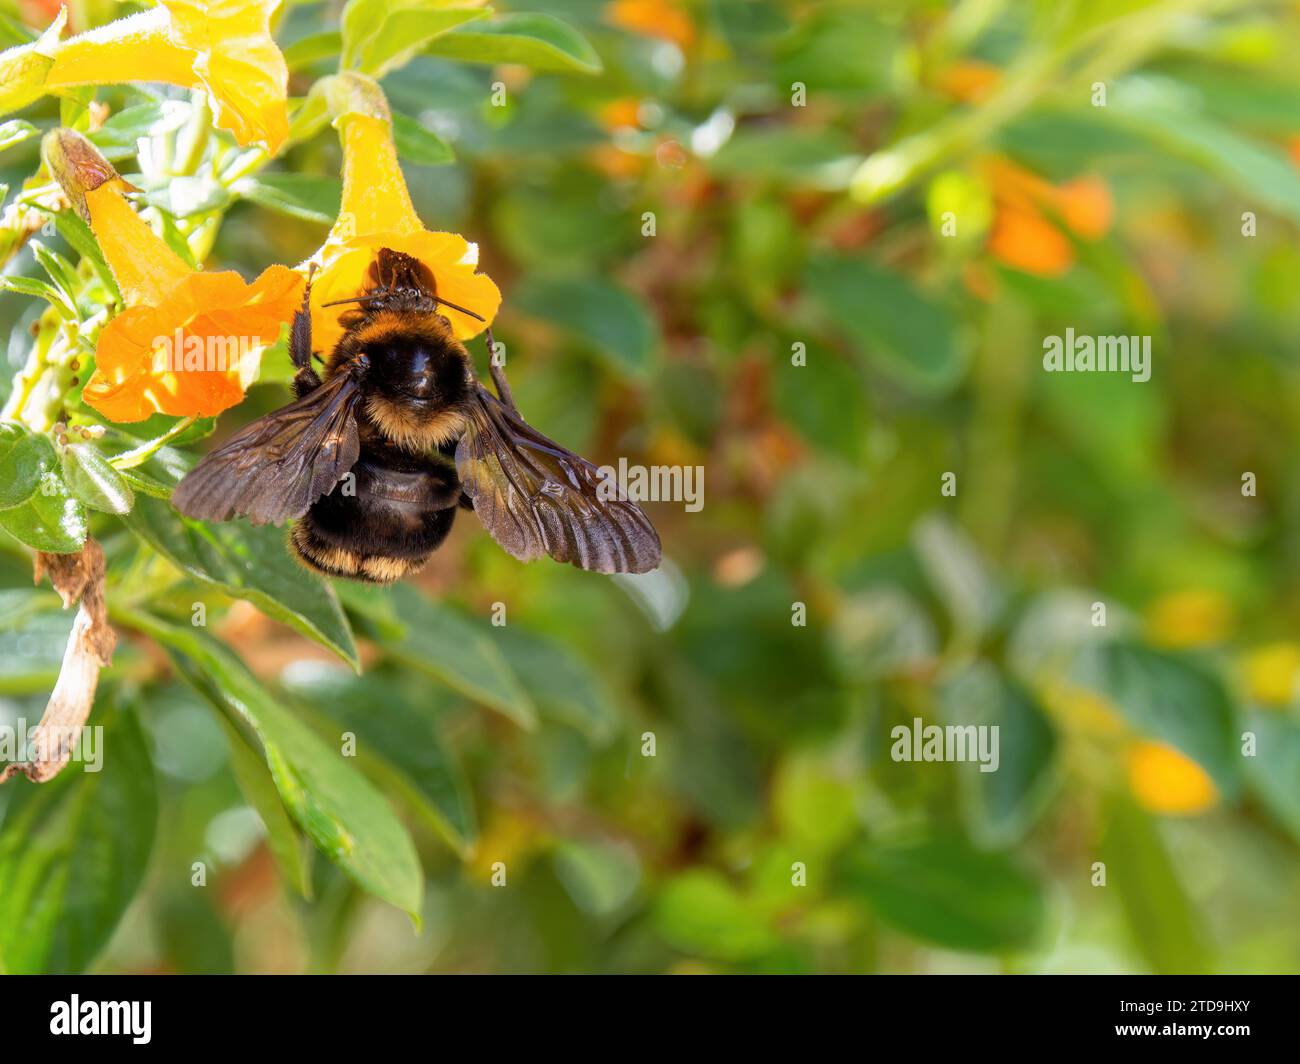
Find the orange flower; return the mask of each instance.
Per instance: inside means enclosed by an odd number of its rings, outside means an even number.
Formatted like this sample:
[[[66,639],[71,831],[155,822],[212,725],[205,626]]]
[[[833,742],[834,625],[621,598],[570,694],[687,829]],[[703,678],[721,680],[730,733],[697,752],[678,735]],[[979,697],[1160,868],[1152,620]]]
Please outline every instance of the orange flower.
[[[350,308],[326,309],[323,304],[360,295],[364,289],[369,269],[381,247],[412,255],[428,266],[434,275],[438,296],[480,315],[483,321],[448,307],[441,308],[459,339],[469,339],[489,326],[500,306],[501,294],[489,277],[477,272],[478,248],[457,234],[427,231],[415,213],[397,158],[387,103],[376,82],[357,73],[343,73],[331,78],[325,93],[344,147],[343,190],[340,214],[324,245],[302,268],[314,262],[319,268],[312,285],[313,347],[330,352],[344,333],[338,318]]]
[[[271,266],[250,285],[234,272],[205,273],[192,270],[134,211],[124,196],[131,188],[83,136],[62,128],[46,135],[41,149],[47,166],[94,234],[129,307],[100,330],[95,370],[82,392],[85,401],[113,422],[141,421],[156,412],[179,416],[213,416],[238,403],[259,368],[261,351],[275,340],[302,300],[303,280],[297,273],[283,266]]]
[[[1056,187],[1054,203],[1066,225],[1081,238],[1095,240],[1104,236],[1113,222],[1114,206],[1109,187],[1099,176],[1091,175],[1072,180]]]
[[[613,131],[624,129],[637,129],[640,125],[640,102],[634,97],[620,97],[602,104],[599,113],[599,118],[602,125],[606,130]]]
[[[1199,764],[1171,746],[1151,741],[1140,741],[1130,749],[1128,759],[1129,782],[1134,795],[1142,806],[1152,812],[1171,815],[1195,815],[1210,809],[1218,799],[1218,792],[1211,778]]]
[[[1048,277],[1060,276],[1067,272],[1074,262],[1074,250],[1067,237],[1041,215],[1036,212],[999,204],[987,247],[992,256],[1004,264],[1028,273]]]
[[[1001,80],[1002,72],[997,66],[974,60],[962,60],[953,63],[944,70],[939,80],[939,90],[951,98],[966,103],[978,103],[987,97]]]
[[[58,42],[61,19],[36,43],[0,53],[0,71],[13,66],[34,79],[36,64],[46,57],[39,82],[23,90],[30,100],[43,93],[77,86],[113,84],[135,81],[161,82],[205,90],[217,125],[232,132],[241,145],[261,141],[274,153],[287,137],[287,65],[270,33],[269,22],[280,0],[162,0],[157,7]],[[0,107],[6,110],[23,105],[21,96],[0,92]]]
[[[615,0],[605,8],[606,18],[610,24],[640,35],[660,38],[674,43],[684,50],[693,45],[696,35],[695,26],[688,14],[669,0]]]
[[[1069,270],[1075,261],[1075,250],[1062,225],[1080,239],[1095,240],[1105,235],[1113,221],[1114,206],[1109,187],[1099,176],[1084,176],[1056,186],[1037,175],[1004,159],[995,159],[985,164],[986,176],[994,190],[997,210],[988,245],[992,257],[1008,266],[1041,276],[1060,276]]]
[[[592,148],[590,157],[592,164],[606,176],[612,180],[625,180],[641,176],[647,167],[648,159],[644,156],[623,149],[614,144],[601,144]]]

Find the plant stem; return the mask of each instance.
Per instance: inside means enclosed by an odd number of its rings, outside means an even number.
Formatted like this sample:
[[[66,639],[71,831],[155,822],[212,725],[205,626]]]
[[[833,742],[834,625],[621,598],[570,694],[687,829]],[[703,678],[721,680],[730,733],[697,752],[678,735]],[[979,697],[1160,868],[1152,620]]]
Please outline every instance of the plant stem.
[[[191,415],[176,423],[161,436],[149,442],[110,458],[109,462],[115,469],[122,470],[135,468],[142,464],[169,442],[174,439],[197,421],[197,415]]]

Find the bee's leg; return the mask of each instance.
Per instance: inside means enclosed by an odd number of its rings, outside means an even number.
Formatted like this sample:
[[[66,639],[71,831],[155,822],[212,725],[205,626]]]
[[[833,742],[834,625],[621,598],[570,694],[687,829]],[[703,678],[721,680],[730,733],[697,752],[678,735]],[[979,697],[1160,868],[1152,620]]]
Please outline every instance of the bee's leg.
[[[289,350],[292,362],[297,370],[293,382],[294,394],[300,399],[320,386],[321,380],[311,365],[312,351],[310,300],[312,281],[317,265],[311,264],[308,276],[301,308],[294,315],[289,338]]]
[[[496,344],[490,327],[486,327],[485,334],[488,348],[490,373],[499,398],[514,412],[518,414],[518,409],[515,403],[509,386],[506,380],[503,366],[498,364],[496,360]]]

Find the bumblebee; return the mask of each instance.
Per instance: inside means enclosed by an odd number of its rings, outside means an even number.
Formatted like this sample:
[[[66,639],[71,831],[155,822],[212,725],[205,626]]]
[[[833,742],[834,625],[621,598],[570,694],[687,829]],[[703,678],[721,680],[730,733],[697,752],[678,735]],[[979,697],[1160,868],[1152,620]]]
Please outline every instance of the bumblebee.
[[[641,508],[603,480],[594,465],[533,429],[520,415],[500,367],[491,365],[495,396],[476,377],[471,359],[439,306],[478,316],[438,298],[433,273],[415,257],[381,248],[360,296],[327,304],[357,303],[339,319],[346,331],[327,358],[311,350],[310,283],[289,332],[296,400],[248,424],[206,457],[178,484],[171,501],[183,515],[214,522],[245,516],[254,524],[295,522],[290,533],[290,547],[306,565],[327,575],[388,584],[420,569],[448,535],[458,509],[470,510],[505,551],[525,562],[545,555],[597,573],[646,572],[660,564],[659,536]],[[312,366],[313,356],[323,363],[320,375]]]

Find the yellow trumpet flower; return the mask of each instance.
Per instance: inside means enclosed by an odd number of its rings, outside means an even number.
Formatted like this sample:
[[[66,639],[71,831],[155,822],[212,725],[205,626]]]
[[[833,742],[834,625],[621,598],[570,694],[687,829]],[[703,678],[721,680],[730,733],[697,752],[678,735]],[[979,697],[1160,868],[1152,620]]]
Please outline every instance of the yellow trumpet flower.
[[[83,400],[113,422],[140,421],[157,412],[178,416],[213,416],[240,402],[260,363],[261,350],[274,341],[300,304],[304,282],[296,272],[284,266],[271,266],[250,284],[233,271],[211,273],[192,270],[137,214],[124,195],[132,189],[84,137],[65,128],[48,133],[41,146],[45,163],[81,216],[88,222],[128,306],[99,332],[95,370],[82,392]]]
[[[1284,641],[1260,647],[1252,651],[1244,658],[1243,665],[1248,693],[1253,700],[1265,706],[1287,706],[1295,699],[1300,678],[1300,644]]]
[[[12,111],[44,93],[80,86],[144,82],[163,82],[206,91],[217,126],[230,131],[242,145],[262,141],[273,154],[287,138],[287,65],[268,28],[280,0],[162,0],[157,7],[57,42],[63,15],[38,42],[0,53],[0,69],[7,87],[16,76],[15,90],[0,92],[0,109]]]
[[[1130,786],[1139,803],[1149,811],[1166,815],[1192,816],[1202,813],[1214,806],[1218,800],[1218,791],[1208,773],[1196,762],[1171,746],[1157,742],[1144,740],[1136,743],[1129,749],[1127,763]]]
[[[364,290],[369,268],[380,248],[388,248],[416,257],[432,270],[439,297],[479,315],[483,321],[448,307],[441,308],[459,339],[469,339],[486,329],[499,309],[502,295],[489,277],[477,272],[478,248],[457,234],[427,231],[414,210],[397,158],[388,106],[379,85],[363,75],[345,72],[330,79],[325,94],[340,136],[344,154],[341,212],[325,243],[308,263],[318,266],[312,289],[313,346],[319,351],[330,352],[343,334],[338,312],[324,307],[327,302],[358,296]]]

